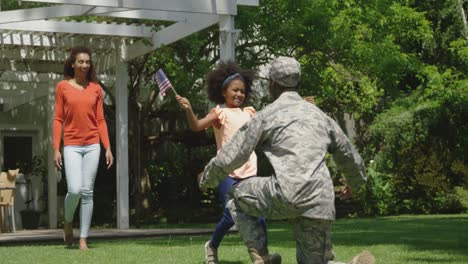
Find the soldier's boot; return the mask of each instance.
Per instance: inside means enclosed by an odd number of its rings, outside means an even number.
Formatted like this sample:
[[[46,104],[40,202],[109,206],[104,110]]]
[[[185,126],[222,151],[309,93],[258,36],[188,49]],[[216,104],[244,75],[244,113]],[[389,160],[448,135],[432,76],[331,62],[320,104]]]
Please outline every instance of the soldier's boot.
[[[208,240],[205,244],[205,263],[208,264],[218,264],[218,254],[217,249],[211,247],[210,244],[210,240]]]
[[[375,264],[375,257],[368,251],[365,250],[363,251],[352,259],[348,264]]]
[[[265,249],[257,250],[253,248],[249,248],[248,251],[253,264],[281,264],[281,256],[278,254],[269,254],[267,249]]]

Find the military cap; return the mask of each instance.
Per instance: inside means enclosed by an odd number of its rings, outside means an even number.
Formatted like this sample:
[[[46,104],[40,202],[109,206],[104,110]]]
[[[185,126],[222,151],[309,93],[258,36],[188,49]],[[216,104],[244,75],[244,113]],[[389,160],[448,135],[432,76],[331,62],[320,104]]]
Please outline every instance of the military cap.
[[[276,82],[282,86],[287,87],[295,87],[299,82],[301,74],[301,70],[299,62],[295,59],[290,57],[280,56],[272,61],[270,64],[269,79]]]

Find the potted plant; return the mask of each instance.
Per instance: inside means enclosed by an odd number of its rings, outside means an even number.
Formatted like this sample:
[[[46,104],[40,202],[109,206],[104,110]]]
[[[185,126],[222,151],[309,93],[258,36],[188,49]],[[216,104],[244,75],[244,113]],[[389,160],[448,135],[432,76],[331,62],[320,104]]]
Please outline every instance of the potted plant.
[[[45,193],[44,182],[44,175],[46,174],[47,170],[41,156],[33,156],[31,164],[31,172],[30,176],[28,180],[31,184],[33,196],[26,201],[27,208],[20,212],[22,220],[23,228],[28,229],[36,229],[39,225],[40,218],[41,214],[41,210],[39,210],[39,199],[46,202],[47,198],[47,194]],[[31,202],[33,204],[31,207]]]
[[[35,210],[36,209],[31,209],[30,206],[31,202],[33,202],[33,199],[29,199],[31,200],[26,201],[27,207],[28,208],[21,211],[20,211],[23,229],[36,229],[38,228],[40,219],[41,211]]]

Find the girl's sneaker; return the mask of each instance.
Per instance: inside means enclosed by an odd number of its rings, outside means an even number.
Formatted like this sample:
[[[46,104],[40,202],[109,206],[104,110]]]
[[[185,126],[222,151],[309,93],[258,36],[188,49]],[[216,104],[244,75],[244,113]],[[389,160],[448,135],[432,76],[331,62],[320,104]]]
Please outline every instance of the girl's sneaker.
[[[369,251],[365,250],[363,251],[352,259],[348,264],[375,264],[375,258]]]
[[[205,256],[206,264],[218,264],[218,254],[217,249],[212,248],[210,245],[210,240],[208,240],[205,244]]]

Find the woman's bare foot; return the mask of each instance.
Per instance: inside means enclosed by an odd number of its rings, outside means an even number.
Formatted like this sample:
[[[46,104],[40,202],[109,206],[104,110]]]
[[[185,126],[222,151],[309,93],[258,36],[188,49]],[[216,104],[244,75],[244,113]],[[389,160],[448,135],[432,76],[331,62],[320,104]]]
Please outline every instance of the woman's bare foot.
[[[67,247],[71,247],[73,244],[73,224],[65,221],[64,224],[64,241]]]
[[[79,245],[80,250],[85,250],[85,251],[89,249],[87,245],[87,239],[85,238],[80,238]]]

